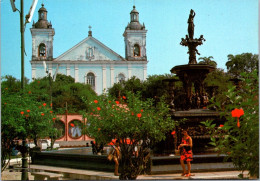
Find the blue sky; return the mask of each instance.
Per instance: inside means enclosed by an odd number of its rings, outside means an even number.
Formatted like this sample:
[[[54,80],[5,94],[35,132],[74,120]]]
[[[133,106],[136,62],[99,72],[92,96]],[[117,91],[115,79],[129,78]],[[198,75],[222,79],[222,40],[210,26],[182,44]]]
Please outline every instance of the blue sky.
[[[228,54],[234,55],[248,52],[258,54],[258,0],[135,0],[135,5],[139,13],[140,24],[144,22],[147,30],[147,56],[149,61],[147,71],[149,75],[170,73],[170,69],[177,65],[188,64],[188,59],[187,48],[180,45],[181,38],[184,38],[187,33],[187,22],[190,10],[191,8],[197,13],[194,19],[195,29],[194,37],[197,38],[202,34],[206,40],[203,45],[197,48],[201,55],[196,58],[203,57],[213,56],[219,67],[224,69]],[[84,39],[88,36],[88,26],[91,25],[93,37],[97,39],[117,53],[124,57],[125,53],[124,39],[122,35],[130,19],[130,12],[133,7],[133,0],[39,0],[33,18],[36,23],[38,19],[38,10],[43,2],[48,12],[47,18],[52,24],[55,30],[54,43],[54,59]],[[21,74],[20,23],[19,12],[13,12],[10,4],[10,0],[1,0],[1,75],[12,75],[20,80]],[[27,56],[25,56],[25,76],[31,80],[31,66],[30,62],[31,58],[32,44],[30,29],[32,26],[32,22],[26,25],[25,34],[25,48]],[[24,7],[25,15],[28,13],[32,0],[24,0]],[[16,0],[16,7],[20,10],[20,0]]]

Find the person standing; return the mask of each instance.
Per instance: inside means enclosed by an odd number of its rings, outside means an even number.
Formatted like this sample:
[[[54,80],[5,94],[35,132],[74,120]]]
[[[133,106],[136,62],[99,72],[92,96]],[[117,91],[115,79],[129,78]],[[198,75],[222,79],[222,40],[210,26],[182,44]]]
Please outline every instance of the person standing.
[[[182,132],[183,136],[181,144],[178,146],[178,150],[179,148],[181,152],[180,162],[183,170],[182,176],[189,177],[191,176],[191,163],[189,163],[193,160],[192,153],[192,139],[188,134],[187,130],[183,130]],[[186,172],[186,170],[184,161],[186,161],[188,169]]]
[[[113,156],[113,159],[115,163],[115,169],[114,174],[115,176],[119,176],[118,170],[119,168],[119,161],[121,157],[119,142],[119,140],[116,140],[115,146],[113,148],[115,149],[111,150],[114,152],[112,152]]]

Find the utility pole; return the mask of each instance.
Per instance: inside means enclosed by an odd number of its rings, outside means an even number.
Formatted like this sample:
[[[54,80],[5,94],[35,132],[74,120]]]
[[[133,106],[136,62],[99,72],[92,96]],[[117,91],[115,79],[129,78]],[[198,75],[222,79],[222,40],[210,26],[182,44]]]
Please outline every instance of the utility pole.
[[[23,0],[20,0],[20,7],[21,5],[20,14],[20,23],[21,39],[21,86],[23,92],[24,90],[24,51],[25,53],[24,48],[24,23],[23,19],[24,15],[24,9]]]
[[[24,92],[24,57],[24,29],[25,31],[23,16],[24,18],[24,4],[23,0],[20,0],[20,22],[21,40],[21,87],[23,94]],[[23,149],[22,154],[22,173],[21,180],[28,180],[28,172],[27,167],[28,169],[28,162],[27,158],[28,152],[26,145],[26,136],[24,136],[22,142]]]
[[[35,8],[37,4],[38,0],[33,0],[33,2],[28,15],[26,17],[26,23],[24,23],[24,0],[20,0],[20,12],[15,6],[15,0],[10,0],[11,6],[14,13],[17,9],[19,11],[20,15],[20,24],[21,42],[21,86],[22,94],[24,94],[25,81],[24,74],[24,55],[25,51],[24,40],[25,24],[31,21]],[[28,180],[28,162],[27,157],[28,153],[28,149],[26,146],[26,135],[23,135],[22,138],[22,151],[21,149],[22,157],[22,173],[21,180]]]

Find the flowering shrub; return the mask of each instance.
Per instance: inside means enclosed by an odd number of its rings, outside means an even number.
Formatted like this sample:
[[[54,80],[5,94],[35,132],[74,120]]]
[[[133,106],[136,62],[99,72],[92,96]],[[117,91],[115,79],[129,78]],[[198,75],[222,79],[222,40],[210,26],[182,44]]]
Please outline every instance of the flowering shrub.
[[[239,90],[235,87],[232,87],[224,94],[228,103],[224,108],[220,106],[222,104],[219,102],[214,102],[214,106],[216,106],[220,112],[222,110],[221,116],[225,117],[227,121],[222,125],[217,126],[208,121],[204,123],[210,130],[212,134],[211,143],[212,145],[216,146],[216,150],[220,153],[227,154],[227,158],[230,158],[236,168],[242,171],[249,170],[249,175],[259,177],[259,100],[258,75],[257,71],[250,73],[245,73],[241,74],[242,78],[242,86]]]
[[[113,100],[111,97],[103,95],[90,102],[89,105],[93,111],[89,112],[84,115],[87,119],[88,125],[86,128],[86,132],[98,142],[109,143],[114,139],[120,140],[120,144],[122,156],[122,164],[119,164],[122,168],[120,179],[135,179],[145,167],[144,158],[149,153],[148,149],[152,143],[160,141],[165,138],[165,133],[173,129],[174,123],[170,117],[168,108],[162,101],[158,102],[156,107],[154,106],[152,98],[142,102],[139,95],[128,92],[125,96],[117,100]],[[138,155],[133,155],[135,146],[138,146],[139,150]]]
[[[51,113],[52,111],[50,107],[45,103],[39,103],[32,93],[12,92],[7,89],[4,90],[6,91],[2,91],[2,95],[1,118],[1,134],[2,138],[1,142],[2,146],[2,156],[9,153],[13,146],[13,140],[16,139],[24,140],[25,138],[29,139],[33,139],[35,144],[37,145],[37,139],[47,137],[51,137],[55,129],[53,126],[54,123],[52,119],[57,117],[55,114]],[[2,161],[2,168],[4,168],[6,163]],[[46,106],[40,106],[44,104]]]

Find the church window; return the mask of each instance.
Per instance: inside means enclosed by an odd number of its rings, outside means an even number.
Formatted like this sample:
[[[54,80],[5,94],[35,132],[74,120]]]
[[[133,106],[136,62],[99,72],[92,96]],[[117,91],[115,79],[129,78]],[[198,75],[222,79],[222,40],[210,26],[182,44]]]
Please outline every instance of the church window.
[[[95,75],[93,73],[89,73],[87,74],[86,83],[90,85],[91,85],[91,86],[94,90],[95,86]]]
[[[119,74],[118,77],[118,79],[119,83],[123,83],[125,80],[125,76],[123,74]]]
[[[137,44],[135,44],[134,47],[134,56],[140,56],[140,46]]]
[[[41,43],[39,46],[39,57],[46,57],[46,48],[45,44]]]

